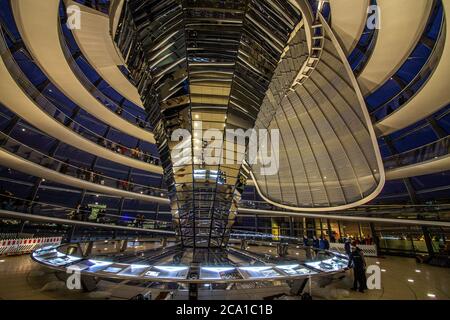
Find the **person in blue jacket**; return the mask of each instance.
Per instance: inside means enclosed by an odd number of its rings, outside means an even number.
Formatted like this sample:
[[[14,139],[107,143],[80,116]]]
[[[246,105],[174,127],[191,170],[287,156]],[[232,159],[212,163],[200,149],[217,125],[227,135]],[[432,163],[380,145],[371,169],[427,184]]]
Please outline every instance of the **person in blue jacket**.
[[[318,249],[320,248],[320,243],[319,239],[314,236],[313,239],[313,248]]]
[[[321,236],[319,240],[319,249],[324,250],[325,250],[325,245],[324,238]]]

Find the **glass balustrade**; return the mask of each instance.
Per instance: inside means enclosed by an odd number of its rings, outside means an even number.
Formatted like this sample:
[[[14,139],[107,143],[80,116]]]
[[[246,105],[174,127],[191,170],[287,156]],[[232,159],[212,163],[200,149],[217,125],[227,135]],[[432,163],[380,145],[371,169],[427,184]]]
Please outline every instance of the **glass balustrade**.
[[[70,160],[63,161],[53,158],[27,146],[7,135],[0,133],[0,141],[3,149],[27,160],[63,174],[71,176],[79,179],[109,187],[123,190],[141,194],[162,197],[167,197],[166,191],[159,188],[154,188],[135,183],[133,179],[127,180],[116,179],[105,175],[101,172],[92,170],[88,168],[76,166],[70,163]]]
[[[132,113],[128,111],[122,106],[118,105],[115,101],[108,97],[100,90],[89,80],[73,57],[66,40],[62,30],[60,30],[61,46],[65,57],[74,74],[83,85],[97,100],[111,111],[115,113],[119,116],[131,123],[139,127],[148,131],[152,131],[152,128],[150,124],[139,116]]]
[[[123,155],[145,162],[156,165],[160,165],[160,159],[138,148],[130,148],[114,141],[108,139],[92,131],[68,116],[51,101],[36,88],[25,75],[16,62],[12,54],[7,47],[5,38],[3,36],[3,30],[1,30],[0,41],[0,53],[8,70],[22,90],[45,112],[59,122],[84,138],[93,142],[103,147]]]
[[[441,139],[434,142],[421,147],[398,154],[384,159],[385,169],[393,169],[399,167],[416,164],[419,164],[423,162],[440,158],[440,157],[448,155],[450,151],[450,136]]]
[[[100,205],[79,205],[73,208],[37,201],[33,201],[13,196],[7,191],[0,191],[0,210],[17,212],[43,216],[51,218],[65,219],[77,221],[97,223],[147,229],[170,230],[171,224],[166,221],[145,218],[143,214],[137,214],[134,216],[123,215],[108,213],[108,209]]]

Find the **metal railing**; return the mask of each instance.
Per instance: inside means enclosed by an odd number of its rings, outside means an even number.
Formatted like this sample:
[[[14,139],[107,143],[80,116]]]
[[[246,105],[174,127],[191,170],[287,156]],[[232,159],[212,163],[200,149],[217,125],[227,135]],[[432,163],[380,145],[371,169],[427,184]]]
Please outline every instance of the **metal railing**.
[[[150,123],[133,114],[128,111],[123,107],[117,104],[115,101],[108,97],[100,90],[89,80],[73,57],[66,40],[60,26],[60,37],[61,47],[67,62],[75,75],[78,79],[89,92],[95,98],[103,105],[108,109],[132,124],[150,132],[152,132],[152,128]]]
[[[427,220],[440,220],[444,221],[448,220],[440,214],[447,214],[450,210],[450,204],[446,203],[439,204],[432,204],[414,205],[408,204],[382,205],[370,204],[361,206],[341,212],[341,216],[351,216],[376,217],[380,216],[396,218],[400,215],[408,219],[416,219],[418,214],[427,214]],[[241,200],[239,204],[239,213],[238,217],[247,216],[279,217],[278,212],[284,212],[289,213],[289,211],[281,208],[276,207],[264,201],[250,200]],[[269,212],[273,210],[273,214]]]
[[[446,137],[431,143],[408,151],[388,157],[389,158],[384,159],[384,164],[386,169],[391,169],[399,167],[404,166],[415,164],[435,159],[448,155],[450,152],[450,136]]]
[[[113,188],[120,189],[131,192],[160,197],[167,197],[167,192],[160,188],[155,188],[135,183],[132,179],[128,180],[119,179],[107,176],[100,172],[85,168],[76,166],[70,163],[70,160],[62,161],[49,156],[28,146],[1,132],[0,133],[0,142],[1,148],[10,152],[27,160],[42,166],[48,169],[86,181]]]
[[[161,164],[159,158],[153,156],[136,148],[130,148],[114,141],[108,139],[94,132],[68,116],[36,88],[27,77],[20,68],[6,44],[2,28],[0,28],[0,53],[7,68],[17,83],[32,101],[33,100],[39,108],[66,127],[69,128],[84,138],[106,148],[126,156],[148,163],[157,165]]]
[[[0,210],[4,210],[10,212],[16,212],[22,214],[29,214],[33,216],[60,219],[90,223],[94,223],[112,226],[129,227],[145,229],[171,230],[171,222],[164,221],[160,220],[150,219],[134,216],[120,215],[108,213],[108,209],[93,210],[86,205],[73,208],[37,201],[32,201],[14,196],[4,191],[0,193]]]
[[[370,112],[373,121],[376,122],[380,121],[398,110],[408,103],[423,87],[435,71],[442,57],[447,35],[446,34],[446,22],[444,14],[441,21],[439,34],[432,50],[426,61],[419,72],[416,75],[401,91],[387,101]]]

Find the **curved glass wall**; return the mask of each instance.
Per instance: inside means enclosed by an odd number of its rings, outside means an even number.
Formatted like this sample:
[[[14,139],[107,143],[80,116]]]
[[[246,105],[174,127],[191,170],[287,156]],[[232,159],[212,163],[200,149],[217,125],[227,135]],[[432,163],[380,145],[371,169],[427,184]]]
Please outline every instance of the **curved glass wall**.
[[[142,110],[138,111],[130,112],[130,108],[126,108],[109,97],[90,80],[86,74],[92,74],[97,79],[101,78],[89,64],[85,59],[79,59],[75,60],[73,56],[73,52],[78,52],[80,56],[82,56],[81,52],[76,43],[71,32],[67,28],[64,22],[66,18],[66,14],[63,5],[60,9],[61,14],[60,37],[61,47],[67,61],[76,77],[90,93],[107,108],[129,122],[151,132],[152,128],[150,124],[146,119],[145,115]],[[111,88],[109,88],[113,95],[122,97],[115,91]],[[87,73],[83,72],[81,66],[83,66],[85,70],[88,69]],[[134,107],[135,110],[138,107]]]
[[[157,228],[164,229],[170,227],[171,217],[167,206],[130,199],[121,199],[120,197],[89,192],[33,177],[11,169],[0,167],[0,209],[5,210],[73,220],[91,222],[102,223],[134,227],[143,227],[149,229]],[[36,179],[41,180],[37,190],[33,191]],[[29,193],[35,191],[35,197],[30,200]]]
[[[422,120],[406,128],[397,131],[388,136],[379,139],[379,144],[382,155],[385,159],[389,157],[428,145],[446,137],[450,134],[450,105],[445,107],[427,119]],[[394,153],[387,145],[387,141],[392,144],[393,148],[396,148]]]
[[[356,77],[360,74],[366,65],[370,58],[373,52],[376,42],[378,34],[378,28],[370,28],[366,22],[366,26],[355,48],[348,57],[348,60],[353,71]],[[370,0],[370,6],[377,5],[376,0]],[[368,13],[368,17],[372,13]]]
[[[448,155],[450,150],[450,136],[446,137],[438,140],[427,145],[392,156],[385,159],[384,160],[385,167],[388,169],[415,164],[426,161],[436,159],[440,157]]]
[[[442,3],[440,0],[436,2],[424,33],[419,42],[409,57],[405,62],[389,80],[375,92],[366,97],[366,102],[370,112],[373,122],[379,121],[388,116],[396,110],[406,104],[423,86],[433,73],[439,62],[442,54],[447,35],[445,33],[445,18]]]
[[[65,112],[57,106],[64,105],[61,101],[57,101],[51,97],[48,98],[37,89],[23,72],[7,46],[8,41],[12,46],[11,42],[3,38],[3,31],[2,29],[0,41],[0,50],[5,63],[9,71],[17,82],[28,96],[45,112],[51,116],[56,120],[80,135],[84,138],[89,140],[103,147],[124,155],[134,158],[141,161],[157,165],[160,163],[159,159],[137,146],[133,148],[124,145],[118,142],[108,139],[103,135],[95,132],[65,114]],[[64,106],[66,110],[70,108],[69,106]],[[94,127],[98,129],[99,126]]]
[[[129,179],[118,179],[105,175],[103,172],[91,169],[87,167],[74,165],[76,162],[72,161],[68,158],[63,161],[56,159],[29,147],[26,145],[3,133],[0,133],[0,142],[1,148],[27,160],[63,174],[93,183],[109,187],[142,194],[163,197],[167,197],[167,192],[163,189],[150,187],[136,183],[132,177]]]
[[[161,175],[148,172],[133,168],[102,158],[98,158],[94,155],[87,153],[72,146],[63,143],[52,137],[46,135],[22,120],[19,120],[12,129],[9,125],[15,121],[15,115],[10,112],[7,108],[0,106],[0,130],[3,132],[9,132],[9,136],[22,143],[44,154],[49,155],[61,161],[65,161],[69,158],[71,163],[80,167],[91,168],[95,171],[103,172],[108,176],[116,179],[125,180],[130,176],[136,183],[157,188],[163,187]]]

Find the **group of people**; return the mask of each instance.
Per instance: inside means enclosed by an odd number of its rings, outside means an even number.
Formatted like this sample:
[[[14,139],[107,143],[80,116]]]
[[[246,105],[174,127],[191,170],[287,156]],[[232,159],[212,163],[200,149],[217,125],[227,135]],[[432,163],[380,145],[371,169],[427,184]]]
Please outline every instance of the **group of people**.
[[[99,209],[97,213],[93,216],[92,214],[92,210],[89,206],[85,204],[85,205],[78,204],[75,208],[69,212],[68,217],[71,220],[95,222],[101,223],[106,221],[104,221],[106,214],[106,209]]]
[[[104,173],[100,171],[92,170],[88,169],[84,167],[76,167],[76,170],[74,167],[76,178],[99,184],[105,185],[105,180]],[[132,177],[129,181],[125,180],[116,180],[116,187],[123,190],[130,191],[134,191],[135,184]],[[60,166],[59,171],[64,174],[69,174],[69,170],[71,167],[69,159],[66,159]],[[157,196],[162,195],[155,191],[155,192],[150,188],[147,190],[143,189],[142,192],[147,194]]]
[[[91,182],[100,184],[104,185],[105,181],[103,176],[103,172],[92,170],[82,167],[76,167],[76,169],[74,168],[76,176],[79,179],[85,180]],[[59,172],[63,174],[69,174],[69,169],[71,168],[70,159],[66,159],[66,160],[62,162],[59,168]]]
[[[141,118],[138,114],[136,117],[135,115],[135,122],[138,126],[142,128],[146,128],[146,122],[143,120]],[[115,111],[116,114],[120,116],[123,114],[123,110],[124,111],[122,106],[118,106]]]
[[[18,201],[14,198],[14,194],[11,192],[7,190],[1,189],[0,192],[0,208],[4,210],[12,211],[16,211],[18,205],[19,205]]]
[[[325,250],[329,250],[330,248],[330,243],[326,237],[324,236],[322,236],[318,238],[315,236],[314,236],[311,238],[304,236],[303,242],[304,246],[311,247],[315,249]]]
[[[131,156],[132,158],[136,159],[152,164],[159,165],[159,159],[144,151],[140,147],[131,148],[125,147],[120,141],[116,143],[110,140],[103,138],[99,138],[97,142],[103,147],[120,154],[125,155]]]
[[[86,205],[77,204],[77,205],[74,210],[73,210],[69,212],[68,217],[70,220],[87,221],[88,221],[88,219],[90,211],[89,207]]]
[[[134,181],[131,177],[129,181],[123,180],[117,180],[116,184],[118,189],[120,189],[128,191],[133,191],[134,187]]]
[[[374,240],[373,239],[371,236],[368,235],[364,237],[344,237],[339,239],[338,242],[339,243],[346,243],[347,241],[347,240],[351,243],[355,243],[355,245],[370,245],[374,244]]]
[[[98,184],[105,185],[105,180],[104,173],[99,171],[93,170],[88,169],[84,167],[76,167],[75,172],[77,178]],[[125,180],[116,180],[116,187],[123,190],[130,191],[134,191],[135,184],[132,177],[129,181]],[[70,164],[70,160],[66,159],[60,166],[59,171],[64,174],[68,174],[71,166]],[[161,193],[155,192],[149,188],[148,190],[143,189],[142,193],[146,192],[145,193],[149,195],[154,195],[159,196]]]
[[[28,212],[33,213],[39,213],[41,206],[39,201],[39,197],[37,194],[33,201],[17,198],[14,193],[11,192],[0,187],[0,209],[10,211]]]
[[[145,220],[145,216],[143,214],[140,214],[136,215],[136,216],[134,220],[134,226],[138,228],[143,228]]]
[[[104,185],[105,183],[104,177],[102,172],[94,170],[90,170],[86,168],[77,168],[76,170],[76,174],[77,178],[91,182]]]

